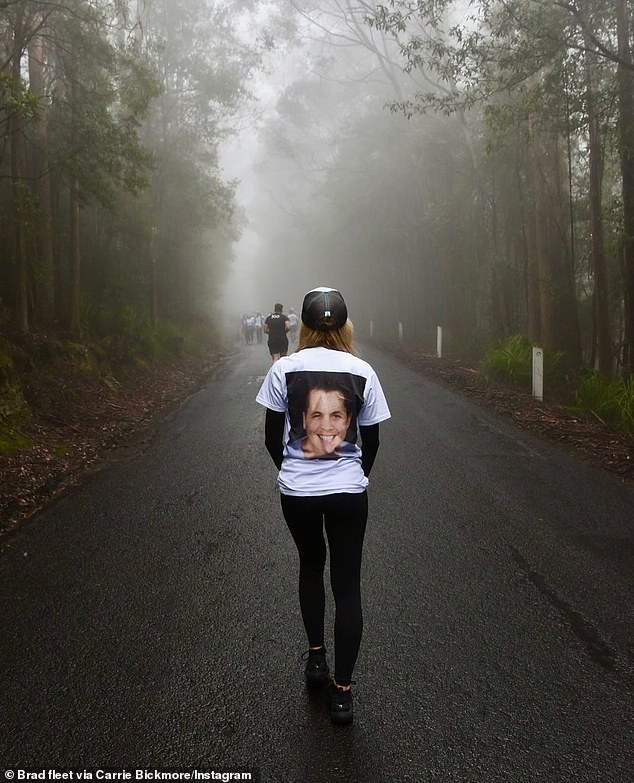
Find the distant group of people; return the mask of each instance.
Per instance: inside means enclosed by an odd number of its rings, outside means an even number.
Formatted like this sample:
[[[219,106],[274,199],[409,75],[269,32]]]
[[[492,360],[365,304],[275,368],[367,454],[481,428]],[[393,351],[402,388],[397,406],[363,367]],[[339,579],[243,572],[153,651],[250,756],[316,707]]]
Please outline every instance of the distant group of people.
[[[274,311],[264,318],[260,312],[242,315],[242,334],[246,344],[262,343],[264,334],[268,335],[268,346],[272,361],[277,361],[280,357],[288,355],[289,342],[296,343],[299,325],[299,318],[294,308],[290,307],[289,314],[284,314],[282,303],[275,303]]]
[[[257,312],[258,313],[247,314],[243,314],[241,324],[241,332],[246,344],[251,344],[255,342],[262,344],[263,334],[264,319],[261,313]]]

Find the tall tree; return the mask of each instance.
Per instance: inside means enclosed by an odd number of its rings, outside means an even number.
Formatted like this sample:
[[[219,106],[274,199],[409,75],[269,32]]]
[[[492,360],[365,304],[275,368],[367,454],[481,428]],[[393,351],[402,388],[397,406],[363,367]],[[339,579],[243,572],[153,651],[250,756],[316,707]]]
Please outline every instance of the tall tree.
[[[11,102],[8,115],[8,133],[10,144],[10,151],[14,234],[15,242],[14,247],[16,275],[16,316],[17,326],[20,331],[25,332],[29,331],[28,302],[28,266],[27,233],[30,216],[30,201],[28,196],[24,142],[24,126],[27,115],[25,101],[26,94],[22,87],[21,68],[22,57],[26,44],[26,16],[24,6],[18,5],[13,18],[10,60],[10,88]]]
[[[552,80],[551,74],[559,75],[570,51],[588,51],[601,60],[617,63],[621,74],[620,111],[622,135],[629,128],[628,103],[631,87],[627,85],[632,73],[629,51],[629,25],[626,2],[619,2],[620,10],[604,1],[592,4],[565,3],[548,0],[533,2],[526,0],[482,0],[464,21],[457,16],[458,4],[450,1],[409,3],[395,0],[387,7],[379,7],[373,22],[382,29],[395,30],[407,39],[403,49],[409,68],[423,64],[441,79],[458,86],[449,95],[433,91],[417,95],[415,107],[422,110],[432,108],[449,111],[482,103],[490,103],[492,98],[505,92],[510,96],[520,97],[533,116],[543,125],[552,115],[563,131],[566,127],[559,119],[560,112],[550,113],[554,103],[545,99],[561,90],[562,81]],[[611,35],[616,28],[615,9],[620,11],[620,52],[615,49]],[[630,145],[621,135],[623,170],[627,170],[627,151]],[[419,25],[424,19],[428,26],[424,33],[411,32],[411,19]],[[624,218],[629,209],[625,191],[628,187],[628,175],[623,176],[624,198]],[[542,281],[545,286],[552,284],[560,291],[558,281]],[[531,89],[531,81],[538,77],[538,90]],[[599,186],[595,176],[591,181],[591,188]],[[573,291],[569,290],[563,301],[569,301]],[[566,318],[558,318],[559,325],[567,323]],[[626,298],[630,284],[625,280]],[[551,162],[555,163],[557,156],[549,155]],[[605,341],[601,353],[606,354]]]
[[[53,264],[51,183],[48,144],[48,111],[49,103],[45,75],[45,38],[44,34],[45,18],[41,13],[36,19],[38,28],[28,43],[28,56],[30,89],[37,103],[37,111],[33,120],[33,141],[31,153],[32,166],[31,171],[36,196],[37,210],[36,222],[35,307],[37,320],[44,324],[50,324],[53,315],[54,301],[54,273]]]
[[[618,42],[618,70],[619,128],[623,205],[623,261],[625,284],[625,342],[623,354],[623,365],[628,372],[634,373],[634,65],[632,61],[630,14],[628,0],[615,0]]]
[[[154,154],[155,170],[151,180],[150,233],[154,232],[157,309],[164,316],[177,319],[209,310],[209,300],[218,278],[215,266],[228,263],[228,258],[219,259],[217,237],[225,231],[231,234],[234,229],[232,220],[234,184],[223,181],[219,166],[218,146],[231,130],[231,124],[246,96],[245,81],[259,63],[258,47],[241,41],[234,30],[236,7],[207,0],[157,0],[141,10],[142,44],[145,55],[152,60],[160,79],[161,94],[144,129],[144,140]]]
[[[143,172],[151,160],[141,146],[138,134],[139,119],[156,89],[126,91],[122,73],[123,59],[111,31],[115,14],[114,1],[61,0],[55,3],[31,0],[9,5],[6,25],[0,25],[5,62],[2,68],[4,104],[0,108],[6,118],[6,136],[13,196],[13,243],[16,320],[22,330],[28,330],[31,317],[44,323],[50,318],[52,249],[50,240],[55,240],[63,273],[56,276],[67,292],[58,291],[55,305],[68,304],[62,318],[73,331],[79,330],[81,215],[80,206],[96,201],[111,209],[120,189],[135,191],[144,185]],[[27,72],[25,52],[29,55]]]
[[[589,204],[589,216],[592,265],[594,279],[593,302],[593,342],[596,349],[596,363],[600,372],[608,377],[612,374],[612,355],[607,264],[605,246],[602,191],[603,187],[604,154],[602,134],[602,123],[599,109],[598,82],[598,66],[596,54],[592,52],[591,42],[585,34],[587,50],[584,55],[586,98],[586,107],[588,130]]]

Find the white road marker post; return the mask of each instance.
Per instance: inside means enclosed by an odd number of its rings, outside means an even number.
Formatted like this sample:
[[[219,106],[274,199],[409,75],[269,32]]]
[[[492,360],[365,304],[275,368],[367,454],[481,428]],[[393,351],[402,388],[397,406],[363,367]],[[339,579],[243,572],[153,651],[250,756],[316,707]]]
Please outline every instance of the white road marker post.
[[[437,356],[438,358],[442,358],[442,328],[441,326],[437,326]]]
[[[540,401],[543,401],[543,358],[544,360],[543,349],[533,345],[532,356],[532,397]]]
[[[403,326],[402,322],[399,322],[398,327],[399,339],[399,341],[402,345],[403,341]]]
[[[370,338],[372,338],[374,334],[374,323],[372,319],[370,322]]]

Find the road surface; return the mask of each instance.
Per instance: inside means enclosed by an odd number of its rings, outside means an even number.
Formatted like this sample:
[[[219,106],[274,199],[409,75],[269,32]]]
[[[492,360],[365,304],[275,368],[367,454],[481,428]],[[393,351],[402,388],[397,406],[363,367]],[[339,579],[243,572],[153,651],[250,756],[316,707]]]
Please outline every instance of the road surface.
[[[558,450],[369,347],[362,349],[380,375],[394,418],[382,426],[382,442],[373,473],[363,575],[365,632],[355,676],[355,723],[350,727],[333,727],[320,699],[310,699],[303,688],[301,653],[306,649],[296,595],[297,565],[293,546],[279,511],[274,468],[263,447],[264,412],[253,400],[270,363],[265,345],[242,346],[223,371],[162,422],[151,438],[124,453],[2,542],[0,550],[0,778],[4,769],[143,769],[258,770],[261,781],[280,783],[387,783],[405,781],[624,783],[634,780],[634,489]]]

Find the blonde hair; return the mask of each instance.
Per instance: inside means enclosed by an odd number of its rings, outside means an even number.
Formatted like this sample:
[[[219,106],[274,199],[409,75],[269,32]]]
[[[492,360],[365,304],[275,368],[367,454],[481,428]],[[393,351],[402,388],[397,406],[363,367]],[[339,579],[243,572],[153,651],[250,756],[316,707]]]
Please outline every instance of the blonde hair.
[[[338,350],[356,355],[356,351],[353,345],[353,326],[352,322],[349,318],[344,325],[339,329],[328,331],[321,331],[310,328],[303,323],[301,324],[298,342],[297,351],[307,348],[316,347],[324,347],[335,350]]]

